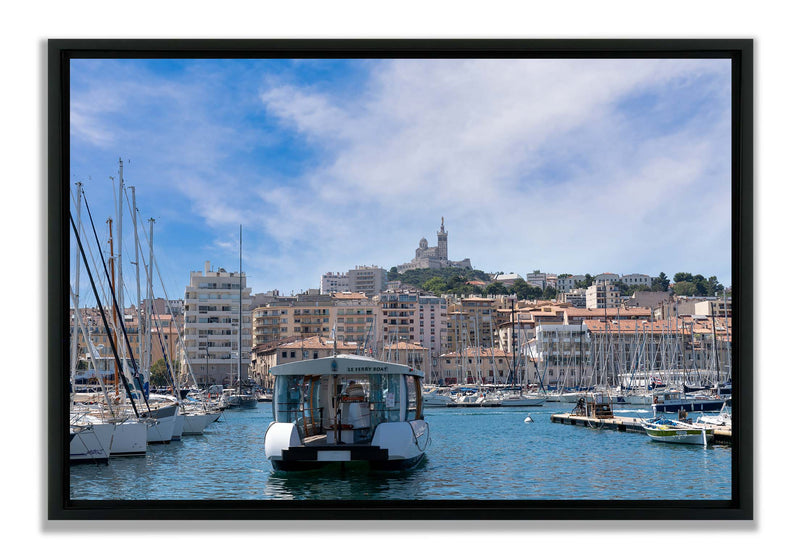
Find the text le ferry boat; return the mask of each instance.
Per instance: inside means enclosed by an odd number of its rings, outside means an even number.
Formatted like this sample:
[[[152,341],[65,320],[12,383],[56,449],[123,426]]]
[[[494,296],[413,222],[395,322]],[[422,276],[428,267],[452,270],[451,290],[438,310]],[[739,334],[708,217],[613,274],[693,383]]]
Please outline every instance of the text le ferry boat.
[[[407,366],[355,355],[336,355],[329,357],[287,363],[273,367],[270,371],[275,377],[273,400],[274,421],[267,429],[264,442],[266,456],[276,470],[285,471],[316,469],[334,463],[367,462],[373,470],[398,470],[412,468],[420,462],[430,441],[429,427],[423,416],[422,381],[424,374]]]

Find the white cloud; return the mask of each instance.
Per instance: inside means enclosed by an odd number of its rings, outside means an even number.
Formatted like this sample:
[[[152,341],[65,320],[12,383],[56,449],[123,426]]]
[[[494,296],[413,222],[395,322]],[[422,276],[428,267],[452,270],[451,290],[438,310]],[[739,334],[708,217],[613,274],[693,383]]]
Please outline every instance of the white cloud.
[[[677,130],[655,121],[652,129],[630,117],[624,104],[635,95],[651,94],[663,118],[680,107],[665,95],[707,86],[701,77],[725,84],[728,70],[723,61],[683,60],[469,60],[428,61],[406,60],[377,62],[362,95],[341,97],[334,93],[282,84],[262,94],[266,109],[293,131],[322,148],[321,163],[302,178],[313,191],[301,201],[284,192],[282,216],[288,236],[334,236],[325,248],[338,250],[340,270],[379,257],[386,266],[409,260],[421,233],[430,238],[443,214],[451,230],[451,258],[471,257],[474,264],[486,269],[500,268],[523,273],[549,262],[552,271],[600,272],[605,267],[621,266],[625,256],[647,260],[636,253],[654,246],[650,235],[703,216],[704,207],[694,205],[695,192],[707,189],[718,198],[729,189],[729,176],[712,171],[726,155],[729,113],[720,105],[711,127],[707,118],[676,123]],[[379,214],[381,222],[367,234],[357,232],[359,217],[370,223]],[[677,251],[663,252],[663,268],[669,269]],[[340,225],[343,219],[352,221],[349,227]],[[659,221],[662,215],[677,221]]]

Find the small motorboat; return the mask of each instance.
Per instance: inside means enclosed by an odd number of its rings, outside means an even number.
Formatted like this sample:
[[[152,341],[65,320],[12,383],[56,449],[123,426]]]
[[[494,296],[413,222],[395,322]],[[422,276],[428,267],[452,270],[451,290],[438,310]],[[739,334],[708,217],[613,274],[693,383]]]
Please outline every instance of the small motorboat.
[[[662,418],[647,419],[641,424],[650,438],[655,441],[671,443],[690,444],[707,446],[709,442],[713,442],[713,430],[704,426],[694,425],[680,421]]]

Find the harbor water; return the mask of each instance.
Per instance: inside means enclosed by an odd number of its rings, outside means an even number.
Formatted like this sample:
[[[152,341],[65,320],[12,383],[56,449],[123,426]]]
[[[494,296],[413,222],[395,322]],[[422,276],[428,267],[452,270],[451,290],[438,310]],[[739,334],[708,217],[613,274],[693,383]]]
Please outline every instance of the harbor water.
[[[729,500],[731,496],[732,447],[719,444],[707,447],[653,442],[644,434],[550,423],[550,414],[571,411],[572,404],[546,403],[541,407],[497,408],[426,408],[425,415],[431,429],[432,441],[421,464],[407,472],[344,473],[336,466],[329,470],[298,473],[275,472],[264,456],[263,437],[272,417],[271,403],[260,403],[255,410],[229,410],[201,436],[184,436],[181,441],[149,446],[146,456],[111,459],[108,464],[83,464],[70,466],[70,497],[74,500],[548,500]],[[647,409],[618,407],[614,414],[630,417],[650,417]],[[524,422],[530,413],[533,423]]]

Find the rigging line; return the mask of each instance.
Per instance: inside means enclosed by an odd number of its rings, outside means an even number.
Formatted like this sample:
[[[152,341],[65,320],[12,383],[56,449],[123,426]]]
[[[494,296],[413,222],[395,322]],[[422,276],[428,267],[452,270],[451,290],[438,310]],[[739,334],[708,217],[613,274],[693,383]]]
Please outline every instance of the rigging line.
[[[84,263],[87,268],[87,273],[94,293],[99,306],[99,310],[107,333],[111,338],[111,331],[105,313],[105,311],[100,303],[100,299],[95,284],[93,276],[88,271],[88,266],[86,256],[73,219],[70,213],[70,220]],[[126,378],[121,374],[123,384],[137,418],[140,417],[135,403]],[[117,364],[121,369],[122,365],[114,342],[109,342]]]
[[[95,258],[93,252],[89,251],[89,256],[93,264],[92,267],[94,269],[95,273],[99,274],[98,266]],[[82,233],[83,237],[89,237],[87,232],[82,221],[80,224],[80,230]],[[106,291],[102,282],[100,285],[103,296],[105,298],[109,297],[110,293]],[[100,254],[103,255],[102,249]],[[88,266],[86,270],[89,270]],[[84,195],[85,198],[85,192]]]
[[[197,381],[188,357],[188,353],[185,347],[182,336],[179,332],[179,328],[171,307],[169,301],[169,297],[157,260],[153,257],[153,266],[157,274],[165,296],[167,300],[166,308],[170,316],[170,323],[175,326],[177,334],[178,341],[186,363],[189,374],[194,382],[194,387],[198,386]],[[149,276],[150,272],[149,266],[145,261],[144,252],[141,243],[137,246],[142,256],[142,263],[145,269],[146,275]],[[142,232],[143,236],[148,239],[148,243],[152,243],[152,238],[150,238],[144,227],[143,218],[138,219]],[[150,303],[152,307],[153,300],[151,298]],[[149,287],[152,291],[152,282]]]
[[[134,372],[133,377],[138,383],[142,392],[144,392],[144,386],[141,379],[137,362],[134,356],[124,323],[124,313],[121,312],[116,299],[112,296],[114,306],[122,321],[121,329]],[[94,232],[94,236],[99,250],[102,251],[93,221],[93,218],[85,196],[84,197],[85,204],[92,228]],[[104,260],[102,262],[107,280],[110,288],[112,283]],[[151,411],[146,396],[144,398],[148,411]],[[77,230],[70,214],[70,216],[77,238]],[[120,368],[124,368],[122,365]]]

